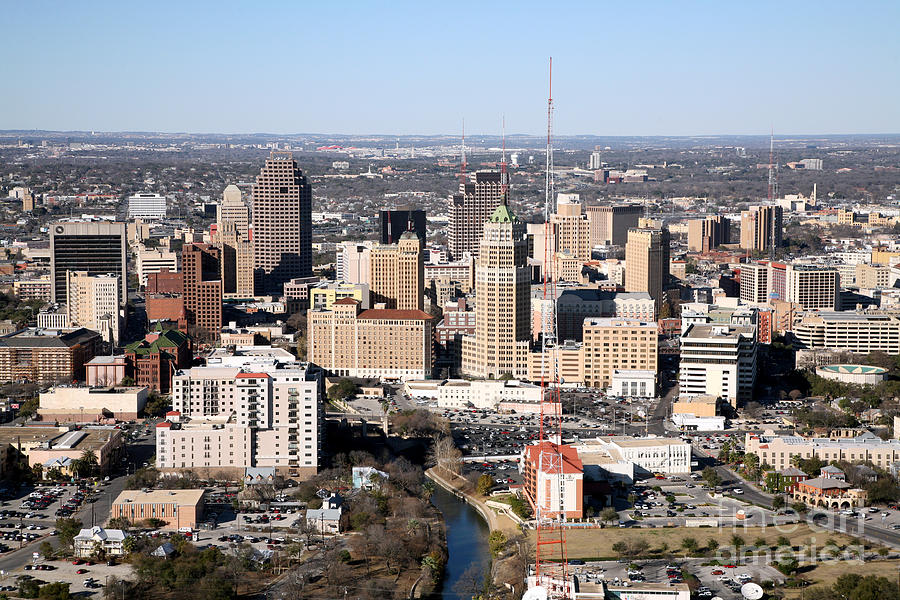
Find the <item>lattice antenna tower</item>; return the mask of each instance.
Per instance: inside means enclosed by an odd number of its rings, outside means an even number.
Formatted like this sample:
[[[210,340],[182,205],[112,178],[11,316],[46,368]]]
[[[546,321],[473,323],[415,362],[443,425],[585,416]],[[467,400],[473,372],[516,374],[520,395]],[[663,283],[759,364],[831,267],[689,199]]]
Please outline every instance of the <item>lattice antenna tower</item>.
[[[560,447],[562,440],[562,423],[558,359],[554,230],[550,217],[556,213],[553,164],[552,125],[553,110],[552,89],[552,57],[550,67],[547,121],[547,145],[546,156],[543,303],[541,346],[541,417],[538,441],[538,463],[535,475],[535,493],[534,502],[537,526],[535,577],[536,584],[545,588],[549,599],[564,600],[568,598],[567,554],[564,523],[565,518],[564,507],[563,457]],[[537,492],[538,479],[543,472],[554,476],[558,486],[543,495]]]

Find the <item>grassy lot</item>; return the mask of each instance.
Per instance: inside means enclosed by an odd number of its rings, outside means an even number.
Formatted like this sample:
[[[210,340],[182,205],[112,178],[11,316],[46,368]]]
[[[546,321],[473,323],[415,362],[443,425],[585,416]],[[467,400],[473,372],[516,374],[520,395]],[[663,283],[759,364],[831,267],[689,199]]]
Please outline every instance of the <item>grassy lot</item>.
[[[568,557],[573,558],[617,557],[611,547],[617,542],[631,543],[636,539],[643,539],[649,546],[649,552],[659,552],[665,547],[668,553],[677,556],[684,554],[681,544],[684,539],[690,537],[694,539],[700,548],[706,547],[710,539],[715,539],[721,547],[730,546],[732,534],[740,535],[744,541],[743,552],[759,538],[764,538],[768,546],[774,546],[778,538],[783,535],[789,539],[792,546],[805,546],[809,544],[815,544],[818,550],[825,546],[828,540],[832,540],[840,546],[853,544],[853,539],[843,534],[813,531],[805,524],[796,524],[780,532],[774,527],[720,528],[656,528],[652,529],[611,527],[603,529],[581,530],[568,530],[566,534]],[[532,530],[529,535],[533,539],[535,534]]]
[[[857,573],[863,575],[873,575],[887,578],[892,581],[896,581],[900,567],[900,560],[878,560],[880,561],[869,562],[863,565],[855,561],[820,564],[801,574],[803,578],[811,582],[813,587],[833,584],[839,576],[849,573]],[[801,598],[801,589],[784,589],[784,595],[785,599]]]

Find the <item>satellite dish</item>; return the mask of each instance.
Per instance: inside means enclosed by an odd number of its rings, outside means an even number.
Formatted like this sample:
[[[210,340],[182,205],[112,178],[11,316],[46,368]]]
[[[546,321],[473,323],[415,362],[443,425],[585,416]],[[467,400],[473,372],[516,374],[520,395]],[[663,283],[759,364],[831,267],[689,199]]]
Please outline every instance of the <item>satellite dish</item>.
[[[525,593],[522,598],[522,600],[547,600],[548,596],[548,593],[546,588],[542,586],[536,586],[528,589]]]
[[[760,600],[764,593],[762,588],[758,584],[750,582],[743,585],[740,590],[743,597],[747,600]]]

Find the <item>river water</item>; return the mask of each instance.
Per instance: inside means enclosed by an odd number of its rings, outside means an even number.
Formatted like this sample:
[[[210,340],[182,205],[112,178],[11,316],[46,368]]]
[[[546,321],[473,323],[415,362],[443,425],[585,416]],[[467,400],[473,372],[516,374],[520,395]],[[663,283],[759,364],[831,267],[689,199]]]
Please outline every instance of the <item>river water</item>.
[[[443,588],[442,598],[446,600],[471,600],[471,596],[457,594],[456,587],[463,573],[474,563],[483,574],[489,567],[489,552],[487,540],[489,533],[488,526],[475,509],[437,485],[430,501],[439,509],[443,516],[445,524],[448,550],[448,559]]]

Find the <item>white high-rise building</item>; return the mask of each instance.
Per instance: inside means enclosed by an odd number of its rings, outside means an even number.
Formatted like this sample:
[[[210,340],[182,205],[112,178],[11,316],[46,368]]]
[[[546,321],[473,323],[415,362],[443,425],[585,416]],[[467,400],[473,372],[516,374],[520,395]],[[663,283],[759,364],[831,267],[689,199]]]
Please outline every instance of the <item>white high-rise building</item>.
[[[716,396],[728,401],[733,406],[751,400],[756,378],[757,356],[756,328],[713,324],[692,324],[681,337],[681,354],[679,378],[679,392],[681,396]]]
[[[588,169],[593,170],[597,170],[602,168],[602,162],[601,155],[600,151],[593,151],[590,156]]]
[[[166,208],[166,197],[161,195],[150,193],[138,193],[128,197],[128,219],[160,219],[165,218],[167,213]]]
[[[244,367],[207,366],[178,371],[173,378],[173,409],[179,413],[178,421],[157,435],[157,467],[161,469],[217,468],[274,467],[278,473],[290,476],[312,476],[317,470],[322,446],[324,412],[322,407],[323,391],[322,373],[297,364],[266,363],[250,359]],[[211,433],[224,428],[233,429],[235,438],[241,440],[239,452],[246,452],[245,464],[233,465],[229,452],[235,451],[225,446],[209,445],[204,442]],[[187,421],[189,426],[181,426],[181,421]]]

